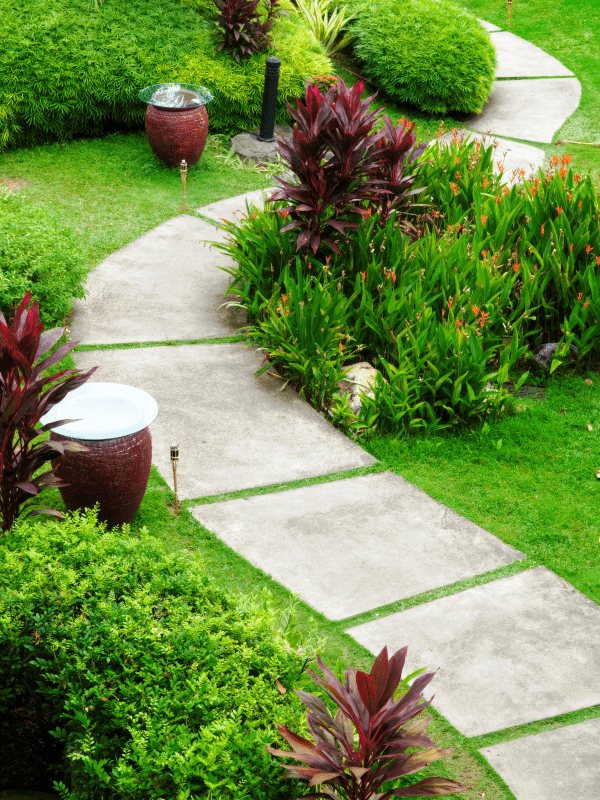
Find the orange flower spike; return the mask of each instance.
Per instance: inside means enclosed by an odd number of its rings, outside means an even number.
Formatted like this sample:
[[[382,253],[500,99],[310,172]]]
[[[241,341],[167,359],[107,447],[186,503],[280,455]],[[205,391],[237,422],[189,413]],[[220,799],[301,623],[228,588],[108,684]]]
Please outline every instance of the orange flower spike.
[[[586,245],[586,252],[589,256],[589,253],[594,249],[589,245],[590,244]]]
[[[396,276],[395,272],[392,272],[392,278],[394,285],[396,280]]]
[[[578,209],[581,210],[582,205],[582,201],[580,200],[578,204]]]
[[[362,274],[363,280],[366,280],[366,271],[364,271],[360,274]]]
[[[559,172],[560,175],[563,180],[567,175],[567,170],[563,168],[561,168]]]
[[[582,299],[582,295],[583,297],[582,293],[579,293],[578,296],[578,301],[581,301]]]
[[[588,304],[589,306],[589,301],[586,301],[584,304],[584,309],[587,308]]]
[[[498,194],[497,196],[495,196],[496,203],[499,205],[500,204],[501,198]]]
[[[557,217],[558,215],[559,217],[562,212],[562,206],[558,207],[557,208]]]
[[[559,161],[559,157],[555,155],[555,156],[552,157],[551,162],[551,163],[553,167],[557,165]]]
[[[482,256],[483,260],[485,260],[487,255],[488,250],[482,250]]]
[[[573,246],[574,248],[573,242],[570,246],[570,251],[573,251]]]
[[[487,216],[481,215],[481,222],[482,226],[484,226],[487,220]]]
[[[481,314],[479,322],[480,322],[480,326],[483,327],[485,324],[486,320],[489,315],[489,312],[482,311]]]
[[[472,305],[471,308],[476,318],[477,318],[478,315],[480,311],[480,308],[475,305]]]
[[[542,223],[541,230],[541,235],[544,236],[544,226]]]
[[[504,196],[508,196],[509,192],[508,186],[507,188],[505,185],[504,190]]]
[[[483,180],[483,187],[485,188],[487,185],[488,181],[486,177],[484,177]]]
[[[513,264],[513,268],[515,273],[518,272],[518,271],[520,267],[520,262]]]
[[[445,314],[445,309],[444,310],[443,307],[441,312],[442,318],[443,318]]]
[[[288,298],[287,297],[284,293],[282,296],[282,299],[284,304],[286,303]]]
[[[596,256],[597,266],[600,267],[600,256]]]
[[[327,256],[325,260],[326,260],[326,263],[328,266],[331,258],[331,255],[330,255],[328,256]]]

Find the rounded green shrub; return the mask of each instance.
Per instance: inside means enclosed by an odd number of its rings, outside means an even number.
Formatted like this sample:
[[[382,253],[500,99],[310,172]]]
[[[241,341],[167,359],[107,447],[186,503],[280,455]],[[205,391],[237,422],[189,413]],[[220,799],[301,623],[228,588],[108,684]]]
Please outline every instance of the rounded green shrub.
[[[355,37],[354,52],[363,63],[364,76],[373,80],[388,96],[401,102],[411,104],[430,114],[465,113],[480,113],[491,91],[496,65],[495,50],[488,34],[474,16],[447,0],[377,0],[373,4],[357,0],[349,6],[358,13],[358,18],[349,26]]]
[[[45,209],[31,205],[23,198],[8,192],[0,192],[0,309],[7,319],[10,307],[19,303],[30,289],[40,308],[40,318],[46,328],[60,326],[71,311],[73,297],[84,299],[86,292],[82,285],[88,270],[74,234],[67,228],[59,226]]]
[[[109,533],[97,522],[94,510],[59,521],[19,521],[0,543],[0,725],[36,702],[47,719],[45,732],[64,745],[56,783],[71,789],[71,799],[161,798],[218,797],[228,800],[268,800],[295,795],[295,784],[284,784],[276,764],[263,748],[279,743],[275,722],[304,726],[302,706],[292,690],[304,663],[289,647],[267,606],[249,597],[233,597],[212,584],[197,557],[171,553],[144,529],[134,536],[127,527]],[[281,694],[277,682],[289,691]]]
[[[237,64],[211,40],[216,20],[207,0],[183,3],[179,0],[108,0],[96,9],[86,0],[5,0],[3,7],[2,58],[0,62],[0,148],[29,145],[84,136],[143,128],[145,109],[137,94],[144,86],[165,82],[193,82],[208,87],[216,98],[207,107],[211,132],[229,134],[260,125],[266,51],[252,58],[247,66]],[[290,122],[284,104],[303,94],[305,80],[312,75],[331,71],[331,64],[289,0],[282,0],[281,9],[291,10],[289,19],[281,17],[272,30],[277,55],[283,60],[278,95],[278,122]]]

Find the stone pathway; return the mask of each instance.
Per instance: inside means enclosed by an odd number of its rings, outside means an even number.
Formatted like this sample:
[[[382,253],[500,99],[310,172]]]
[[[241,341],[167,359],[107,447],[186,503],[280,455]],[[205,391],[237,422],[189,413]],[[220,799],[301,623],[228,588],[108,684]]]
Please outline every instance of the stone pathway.
[[[241,555],[273,577],[331,620],[348,620],[347,632],[375,655],[385,643],[392,650],[408,644],[410,662],[440,669],[432,685],[435,706],[465,737],[478,736],[600,704],[600,608],[544,566],[520,571],[395,613],[384,610],[391,604],[524,560],[523,554],[439,503],[392,472],[329,480],[315,485],[190,507],[193,516]],[[169,220],[104,260],[89,277],[87,301],[76,300],[70,338],[86,344],[160,343],[139,348],[76,352],[77,367],[100,366],[91,381],[113,381],[140,387],[156,398],[160,411],[152,426],[153,462],[169,485],[174,487],[168,448],[174,440],[180,444],[178,491],[180,499],[195,499],[263,486],[277,489],[282,482],[343,472],[379,462],[330,425],[326,419],[268,371],[255,377],[263,362],[262,352],[243,343],[221,343],[247,322],[243,310],[225,307],[236,298],[223,296],[232,278],[223,270],[236,264],[206,241],[224,241],[226,234],[215,225],[219,219],[236,219],[261,192],[223,200],[197,210],[214,224],[186,214]],[[519,800],[600,800],[599,718],[538,733],[479,749]],[[535,82],[539,91],[571,92],[576,79],[498,82],[496,87]],[[523,117],[515,138],[540,140],[541,122],[535,138]],[[167,341],[209,339],[206,343],[165,346]],[[366,613],[372,618],[364,624],[352,624],[356,615]],[[546,116],[554,101],[546,94]]]

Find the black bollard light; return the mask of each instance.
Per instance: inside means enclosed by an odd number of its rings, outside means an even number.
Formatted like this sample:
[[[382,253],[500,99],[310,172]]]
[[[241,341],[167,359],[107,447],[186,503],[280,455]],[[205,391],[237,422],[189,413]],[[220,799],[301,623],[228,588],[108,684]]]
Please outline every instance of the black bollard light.
[[[277,93],[281,60],[273,56],[266,59],[264,88],[260,131],[258,137],[258,141],[271,143],[276,141],[274,134],[274,130],[276,110]]]

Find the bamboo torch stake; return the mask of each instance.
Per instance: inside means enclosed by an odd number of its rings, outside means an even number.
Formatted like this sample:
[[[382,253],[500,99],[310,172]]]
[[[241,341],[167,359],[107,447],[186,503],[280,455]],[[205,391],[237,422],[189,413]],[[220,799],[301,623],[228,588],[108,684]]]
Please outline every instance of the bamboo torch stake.
[[[507,0],[508,10],[508,31],[510,31],[510,27],[511,13],[512,0]]]
[[[181,177],[182,181],[183,189],[183,210],[186,211],[186,188],[187,166],[187,162],[183,159],[180,164]]]

